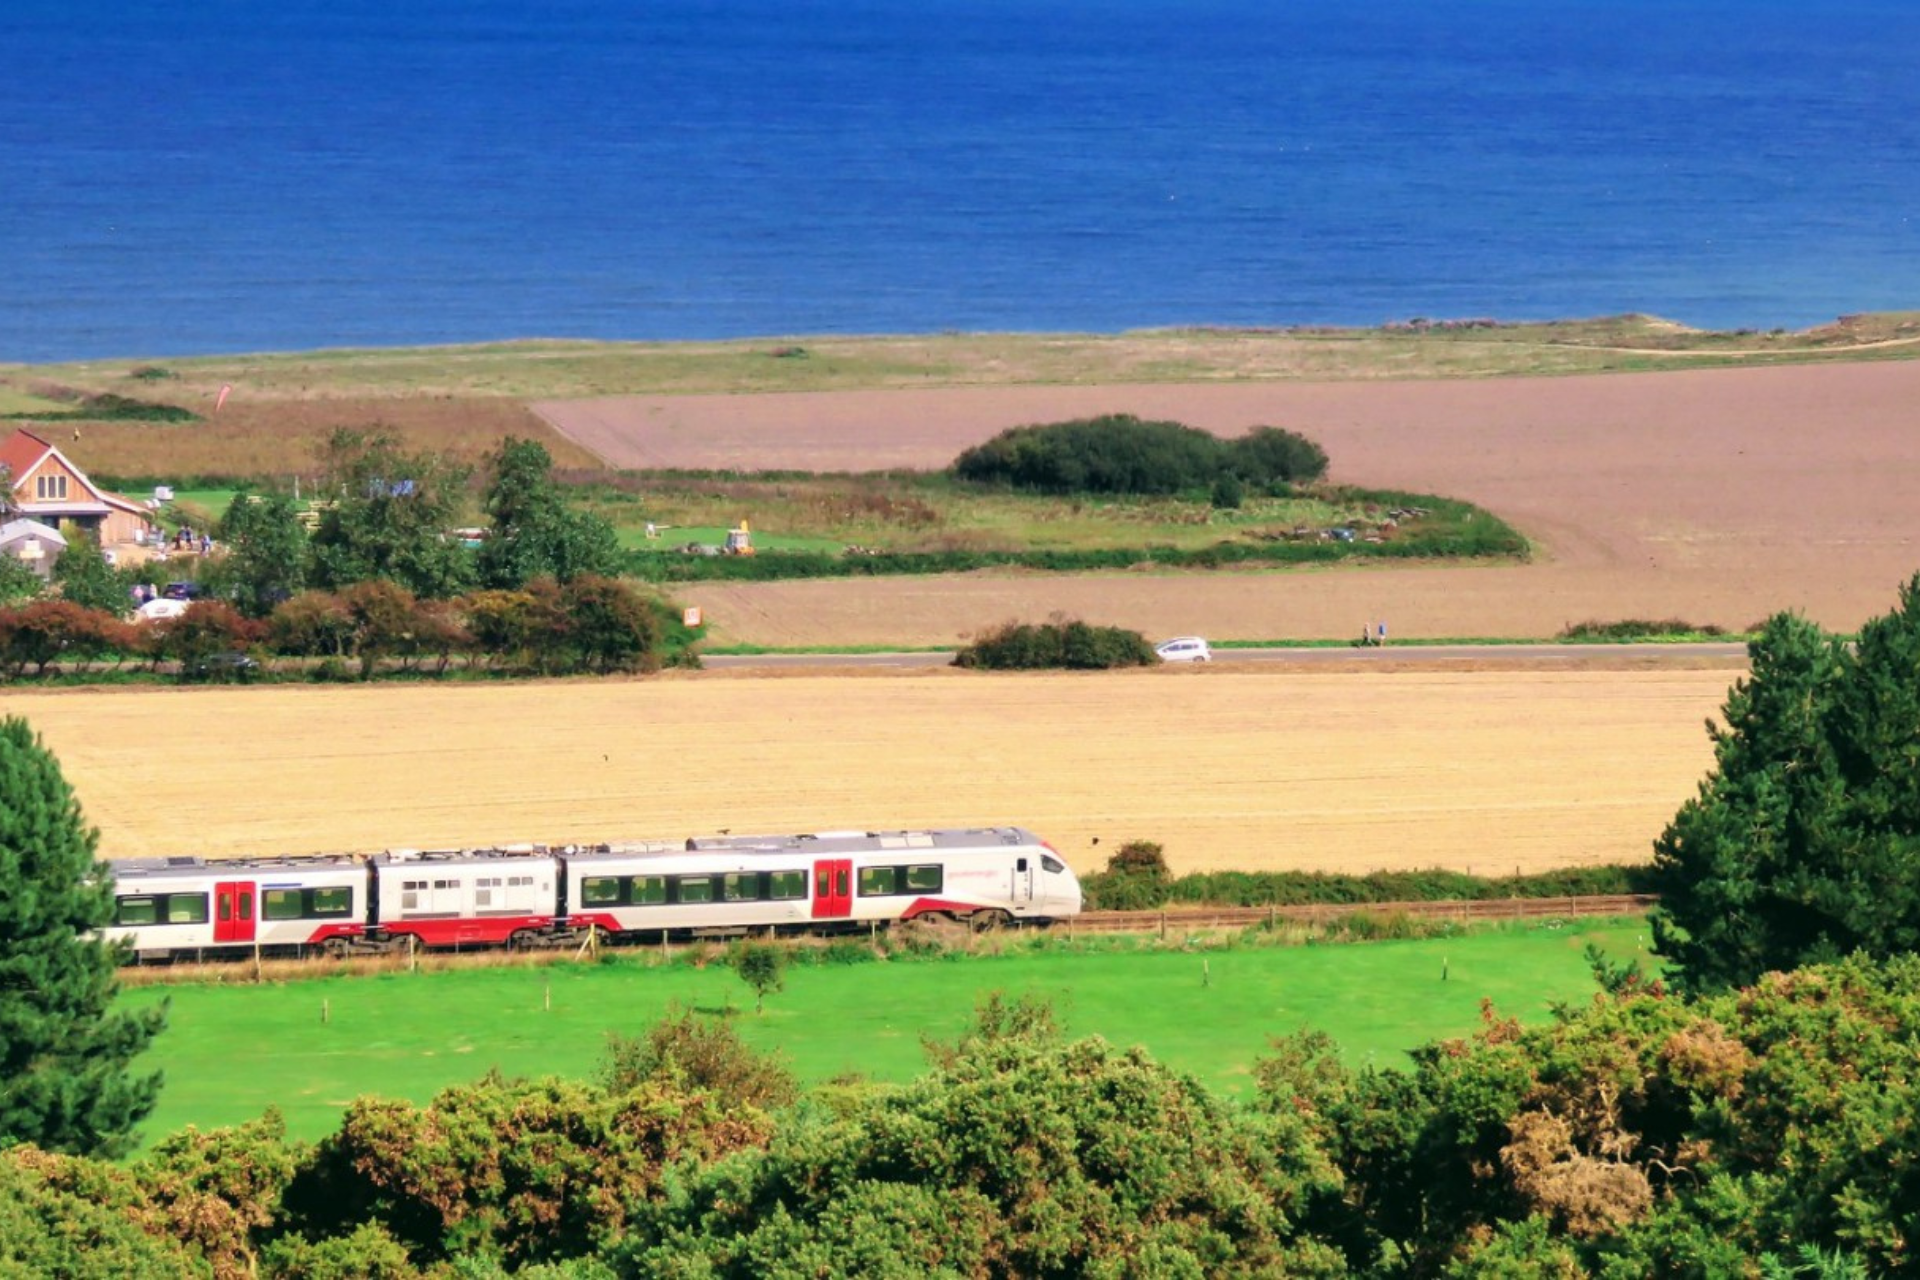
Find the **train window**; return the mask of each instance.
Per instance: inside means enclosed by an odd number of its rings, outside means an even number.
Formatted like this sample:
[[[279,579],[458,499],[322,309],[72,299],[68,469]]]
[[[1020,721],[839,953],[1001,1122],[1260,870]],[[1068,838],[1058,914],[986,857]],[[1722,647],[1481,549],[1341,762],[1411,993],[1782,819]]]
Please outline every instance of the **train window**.
[[[889,895],[896,892],[897,876],[898,869],[893,867],[865,867],[860,870],[859,881],[859,895],[864,896],[874,896]]]
[[[223,923],[232,920],[232,898],[230,894],[223,892],[217,895],[218,909],[218,918]]]
[[[677,879],[677,901],[684,903],[704,903],[713,901],[714,889],[712,876],[682,876]]]
[[[768,898],[776,900],[805,898],[807,889],[807,874],[804,870],[772,872],[768,874]]]
[[[1041,861],[1044,870],[1049,873],[1058,874],[1064,873],[1066,869],[1065,864],[1059,860],[1050,856],[1043,855]]]
[[[1029,871],[1029,860],[1024,857],[1016,859],[1016,869],[1018,872],[1025,873]]]
[[[655,905],[664,904],[667,900],[666,879],[659,876],[631,877],[629,895],[629,902],[635,905]]]
[[[458,882],[451,880],[442,879],[431,882],[434,890],[443,890],[458,888]]]
[[[531,887],[534,882],[534,878],[529,875],[525,876],[516,876],[508,878],[508,883],[509,887]]]
[[[493,890],[483,886],[486,882],[482,881],[475,891],[475,908],[491,907]]]
[[[205,923],[207,919],[207,896],[203,894],[173,894],[166,897],[166,915],[169,923]]]
[[[943,886],[943,867],[938,864],[909,866],[904,870],[907,890],[921,892],[938,892]]]
[[[353,890],[349,887],[341,886],[311,889],[306,892],[309,900],[307,915],[315,917],[349,916],[352,911]]]
[[[618,904],[620,897],[620,880],[614,877],[592,877],[581,880],[581,901],[583,905]]]
[[[262,909],[264,918],[268,920],[298,919],[302,913],[302,895],[299,889],[266,889],[264,893]]]
[[[417,910],[419,894],[416,888],[408,887],[403,890],[401,906],[403,911]]]
[[[250,921],[253,917],[252,913],[253,899],[252,893],[243,890],[239,895],[238,918],[242,921]]]
[[[759,873],[731,873],[723,876],[723,898],[727,901],[748,901],[759,900],[762,895]]]
[[[155,923],[157,919],[157,903],[153,897],[122,897],[117,900],[116,909],[116,923],[122,925],[145,925]]]

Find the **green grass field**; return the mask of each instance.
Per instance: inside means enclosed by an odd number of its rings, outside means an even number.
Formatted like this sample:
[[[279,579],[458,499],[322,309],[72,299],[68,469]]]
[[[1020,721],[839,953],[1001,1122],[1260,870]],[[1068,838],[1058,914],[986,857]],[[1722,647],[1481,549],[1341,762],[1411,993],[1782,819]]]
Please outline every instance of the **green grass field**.
[[[497,1069],[509,1075],[590,1075],[609,1031],[635,1035],[674,1005],[733,1013],[748,1043],[784,1053],[803,1081],[813,1084],[849,1074],[901,1082],[924,1070],[921,1037],[951,1038],[965,1027],[979,998],[992,991],[1050,999],[1068,1034],[1143,1045],[1160,1060],[1226,1096],[1244,1096],[1270,1037],[1311,1026],[1333,1035],[1351,1063],[1401,1064],[1408,1048],[1472,1031],[1485,997],[1503,1013],[1539,1022],[1555,1001],[1583,1001],[1595,990],[1582,950],[1595,941],[1616,961],[1645,956],[1646,925],[1637,918],[1479,932],[1440,940],[1163,950],[1121,940],[992,956],[792,967],[758,1016],[748,987],[724,965],[657,964],[629,954],[609,963],[323,978],[287,984],[148,987],[129,992],[129,1004],[171,1000],[170,1023],[142,1063],[166,1073],[159,1107],[143,1129],[148,1140],[191,1124],[203,1128],[240,1122],[278,1105],[295,1136],[312,1139],[330,1131],[349,1100],[364,1093],[424,1101],[441,1088]]]

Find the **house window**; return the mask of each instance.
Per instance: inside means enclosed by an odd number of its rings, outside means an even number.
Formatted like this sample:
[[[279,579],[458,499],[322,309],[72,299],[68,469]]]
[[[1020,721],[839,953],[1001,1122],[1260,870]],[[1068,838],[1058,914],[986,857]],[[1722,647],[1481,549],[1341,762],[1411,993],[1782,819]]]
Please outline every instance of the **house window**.
[[[46,475],[36,477],[36,499],[41,500],[65,500],[68,495],[68,477],[64,475]]]

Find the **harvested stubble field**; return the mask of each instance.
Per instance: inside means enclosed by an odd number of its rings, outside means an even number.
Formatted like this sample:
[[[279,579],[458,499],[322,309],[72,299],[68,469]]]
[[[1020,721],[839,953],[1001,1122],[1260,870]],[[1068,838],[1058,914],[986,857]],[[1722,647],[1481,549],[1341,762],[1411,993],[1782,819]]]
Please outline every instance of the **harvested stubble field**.
[[[1611,671],[1433,671],[1414,664],[1370,672],[1221,667],[1075,675],[685,673],[640,680],[446,686],[278,687],[238,690],[5,692],[0,713],[25,715],[58,755],[110,857],[194,854],[225,856],[525,840],[555,842],[735,832],[1014,822],[1038,829],[1078,866],[1096,870],[1123,840],[1159,840],[1176,870],[1454,868],[1485,874],[1638,860],[1712,762],[1702,720],[1716,712],[1735,673],[1726,669]]]

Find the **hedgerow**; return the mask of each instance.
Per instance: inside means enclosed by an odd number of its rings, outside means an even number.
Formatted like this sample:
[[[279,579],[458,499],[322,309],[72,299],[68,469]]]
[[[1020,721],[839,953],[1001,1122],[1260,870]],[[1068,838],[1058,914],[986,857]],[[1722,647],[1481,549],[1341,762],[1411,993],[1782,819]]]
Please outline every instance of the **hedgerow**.
[[[1264,872],[1214,871],[1169,878],[1110,868],[1081,878],[1088,910],[1142,910],[1171,905],[1248,906],[1364,905],[1399,902],[1600,896],[1649,892],[1650,869],[1636,866],[1602,866],[1559,870],[1531,875],[1482,877],[1438,869],[1358,875],[1296,871]]]

